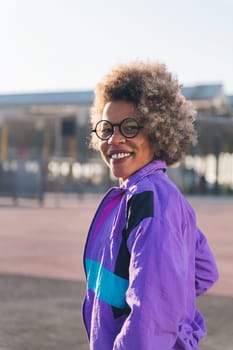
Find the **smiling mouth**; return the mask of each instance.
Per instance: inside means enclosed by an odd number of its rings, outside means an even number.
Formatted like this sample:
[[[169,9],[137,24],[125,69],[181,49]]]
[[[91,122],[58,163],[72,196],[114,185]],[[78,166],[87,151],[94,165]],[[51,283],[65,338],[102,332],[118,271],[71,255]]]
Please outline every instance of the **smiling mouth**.
[[[134,153],[126,152],[121,152],[119,153],[113,153],[109,155],[109,158],[118,160],[119,159],[123,159],[128,157],[132,155]]]

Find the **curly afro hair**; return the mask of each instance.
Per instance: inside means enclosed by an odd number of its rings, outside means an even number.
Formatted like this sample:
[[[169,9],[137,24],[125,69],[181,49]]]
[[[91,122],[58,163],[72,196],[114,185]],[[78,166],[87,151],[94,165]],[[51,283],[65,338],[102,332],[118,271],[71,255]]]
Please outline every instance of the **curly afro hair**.
[[[165,160],[167,165],[171,165],[179,161],[183,158],[191,144],[196,144],[196,133],[193,123],[195,119],[196,112],[191,102],[187,101],[180,91],[181,87],[177,79],[169,72],[164,64],[160,63],[145,63],[138,61],[128,64],[120,65],[111,71],[97,86],[95,92],[95,97],[91,112],[91,124],[94,129],[96,124],[101,119],[104,107],[108,102],[113,101],[122,100],[134,103],[136,110],[136,118],[143,127],[143,131],[148,138],[151,146],[154,148],[154,158]],[[95,134],[96,133],[92,133],[90,146],[97,150],[99,142]]]

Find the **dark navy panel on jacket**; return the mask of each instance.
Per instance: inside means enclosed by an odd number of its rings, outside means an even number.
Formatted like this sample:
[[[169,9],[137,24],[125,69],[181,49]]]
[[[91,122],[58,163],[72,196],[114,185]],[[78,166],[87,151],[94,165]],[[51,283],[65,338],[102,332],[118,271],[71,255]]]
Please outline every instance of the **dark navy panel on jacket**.
[[[131,232],[135,227],[139,225],[142,220],[149,217],[153,217],[153,212],[154,208],[153,201],[153,191],[144,191],[144,192],[133,195],[128,202],[127,207],[127,217],[126,228],[122,232],[122,240],[121,244],[117,258],[114,273],[119,276],[128,279],[129,277],[129,267],[130,255],[127,246],[127,240]]]

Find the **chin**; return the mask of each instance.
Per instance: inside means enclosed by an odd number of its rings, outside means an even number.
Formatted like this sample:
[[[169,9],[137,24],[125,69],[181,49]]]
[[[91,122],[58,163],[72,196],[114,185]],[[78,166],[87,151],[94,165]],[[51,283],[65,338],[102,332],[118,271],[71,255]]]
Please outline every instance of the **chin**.
[[[120,174],[116,172],[114,174],[113,170],[112,173],[115,178],[121,180],[119,181],[123,181],[128,177],[130,177],[124,174]]]

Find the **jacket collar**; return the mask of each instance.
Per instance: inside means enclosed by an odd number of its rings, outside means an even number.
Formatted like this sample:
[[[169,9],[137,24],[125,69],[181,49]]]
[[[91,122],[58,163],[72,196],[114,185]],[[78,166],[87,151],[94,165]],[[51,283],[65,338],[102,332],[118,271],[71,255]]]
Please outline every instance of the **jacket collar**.
[[[164,172],[166,171],[167,167],[166,162],[162,160],[154,160],[146,165],[131,176],[122,183],[121,186],[122,189],[127,189],[136,183],[144,177],[159,170],[161,170]]]

